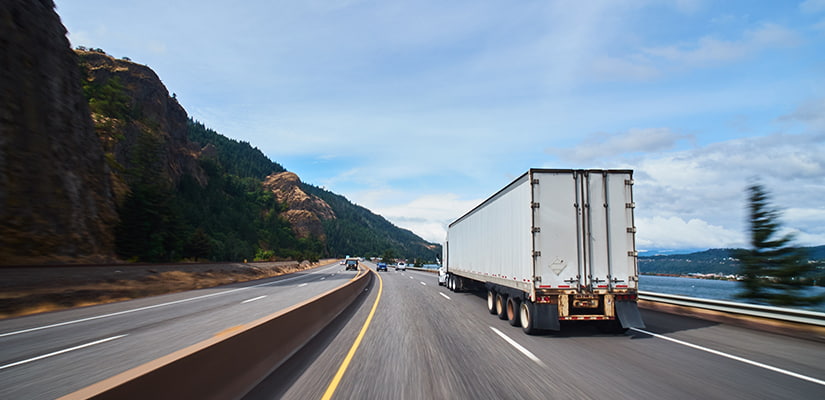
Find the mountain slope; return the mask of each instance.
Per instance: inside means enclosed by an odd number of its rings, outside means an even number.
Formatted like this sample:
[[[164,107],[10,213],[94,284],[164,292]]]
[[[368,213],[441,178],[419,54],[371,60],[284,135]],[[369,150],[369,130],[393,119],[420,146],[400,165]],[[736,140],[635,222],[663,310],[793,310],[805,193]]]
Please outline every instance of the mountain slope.
[[[672,274],[676,275],[697,274],[712,274],[733,275],[739,273],[739,262],[732,256],[737,249],[710,249],[705,251],[686,254],[642,256],[638,259],[640,272],[644,274]],[[825,267],[825,246],[803,248],[807,253],[807,261],[821,264],[821,268]]]
[[[190,260],[237,261],[257,259],[315,259],[326,256],[379,254],[388,251],[405,258],[424,257],[434,260],[435,246],[339,196],[304,183],[248,143],[229,139],[191,119],[152,69],[127,59],[115,59],[99,49],[71,49],[51,0],[9,0],[0,5],[0,47],[5,61],[0,73],[0,89],[3,93],[0,117],[0,263],[91,262],[121,260],[151,262]]]

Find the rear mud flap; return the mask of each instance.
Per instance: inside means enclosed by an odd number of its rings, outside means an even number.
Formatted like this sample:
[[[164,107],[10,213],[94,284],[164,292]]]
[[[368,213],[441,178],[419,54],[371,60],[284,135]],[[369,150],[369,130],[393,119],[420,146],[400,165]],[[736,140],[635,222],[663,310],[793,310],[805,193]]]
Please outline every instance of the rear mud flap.
[[[615,306],[616,314],[623,328],[646,328],[643,322],[636,302],[628,301],[616,301]]]
[[[534,307],[535,311],[534,316],[534,325],[536,329],[559,331],[560,327],[558,308],[557,304],[535,304]]]

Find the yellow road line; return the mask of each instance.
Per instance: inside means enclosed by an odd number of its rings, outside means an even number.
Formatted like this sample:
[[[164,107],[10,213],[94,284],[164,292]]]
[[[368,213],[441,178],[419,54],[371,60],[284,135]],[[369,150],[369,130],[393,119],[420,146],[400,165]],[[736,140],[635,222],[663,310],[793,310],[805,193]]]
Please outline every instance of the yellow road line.
[[[353,344],[334,377],[329,384],[321,400],[327,400],[331,399],[349,365],[363,338],[375,313],[381,297],[383,286],[383,281],[379,274],[371,270],[379,280],[379,288],[378,293],[372,308],[360,332],[356,338]]]

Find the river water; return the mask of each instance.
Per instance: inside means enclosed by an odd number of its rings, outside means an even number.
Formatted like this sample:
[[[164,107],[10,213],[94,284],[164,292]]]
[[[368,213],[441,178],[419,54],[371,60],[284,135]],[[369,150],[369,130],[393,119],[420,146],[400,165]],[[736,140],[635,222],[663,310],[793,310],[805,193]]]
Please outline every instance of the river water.
[[[739,299],[735,297],[736,293],[741,292],[740,283],[735,281],[717,280],[663,276],[641,275],[639,279],[639,290],[660,293],[681,295],[698,298],[724,300],[729,301],[744,302],[743,299]],[[825,287],[809,287],[804,294],[808,295],[820,295],[825,293]],[[812,311],[825,312],[825,302],[815,307],[805,308]]]

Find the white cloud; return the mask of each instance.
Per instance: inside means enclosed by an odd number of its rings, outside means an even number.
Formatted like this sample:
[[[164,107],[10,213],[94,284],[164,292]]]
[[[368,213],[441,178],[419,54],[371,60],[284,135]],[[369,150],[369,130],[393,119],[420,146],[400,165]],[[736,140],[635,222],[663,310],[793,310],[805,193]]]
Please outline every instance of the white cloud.
[[[799,5],[800,10],[805,13],[816,13],[820,12],[825,11],[825,0],[806,0]]]
[[[782,221],[785,228],[796,231],[799,243],[805,245],[821,245],[825,236],[825,209],[820,206],[825,195],[825,141],[822,134],[781,134],[724,141],[681,151],[661,152],[671,149],[677,141],[688,138],[663,128],[651,130],[639,130],[618,135],[591,135],[573,148],[553,150],[557,155],[593,166],[629,167],[635,170],[635,196],[640,246],[654,249],[675,248],[742,247],[746,223],[746,186],[757,181],[768,190],[775,205],[781,211],[787,210]],[[811,114],[800,111],[794,115],[811,121]]]
[[[710,36],[702,37],[694,43],[684,43],[675,45],[645,48],[643,53],[657,60],[667,61],[676,65],[683,65],[697,67],[704,67],[741,60],[754,54],[768,49],[790,47],[798,45],[801,40],[795,32],[776,24],[766,23],[757,29],[745,32],[740,40],[725,40]]]
[[[666,217],[656,216],[651,218],[637,218],[636,223],[638,231],[637,238],[637,245],[640,250],[655,249],[687,249],[741,247],[745,247],[745,240],[741,232],[734,231],[718,225],[714,225],[700,219],[693,219],[685,220],[676,216]]]
[[[648,129],[630,129],[629,131],[617,134],[595,133],[588,136],[581,143],[572,149],[551,148],[546,151],[565,161],[581,164],[590,164],[608,159],[614,159],[619,156],[632,154],[649,153],[656,153],[673,149],[679,141],[693,139],[690,135],[679,134],[666,128],[652,128]]]
[[[352,196],[358,203],[363,205],[397,225],[413,231],[426,240],[437,243],[442,243],[446,237],[446,229],[447,225],[480,203],[484,199],[476,199],[462,200],[458,195],[451,193],[424,195],[419,197],[396,190],[380,190],[358,193]],[[404,202],[392,201],[399,198],[411,200]]]
[[[825,136],[825,97],[806,101],[790,114],[780,117],[778,120],[788,122],[798,122],[804,124],[812,131],[817,132],[821,135]]]

